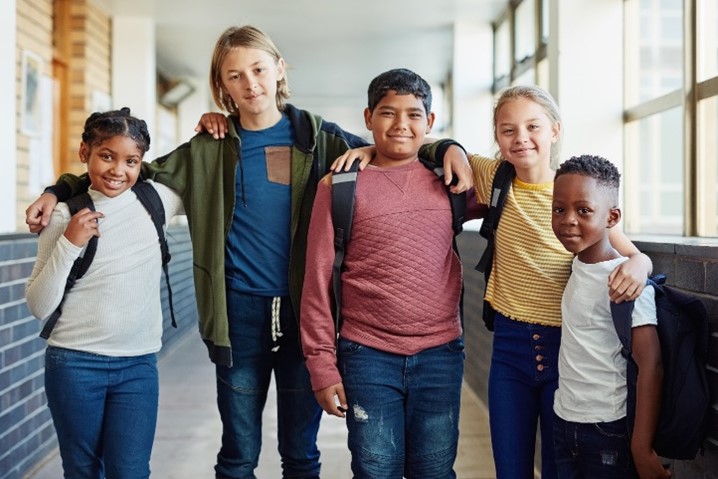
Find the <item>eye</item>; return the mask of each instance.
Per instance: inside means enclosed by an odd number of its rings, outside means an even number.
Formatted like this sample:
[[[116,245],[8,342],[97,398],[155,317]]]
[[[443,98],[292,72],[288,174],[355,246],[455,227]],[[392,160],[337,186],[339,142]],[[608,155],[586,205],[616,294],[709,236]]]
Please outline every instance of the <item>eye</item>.
[[[140,163],[140,160],[136,158],[131,158],[127,160],[127,164],[133,166],[134,166]]]
[[[558,207],[553,207],[553,213],[555,214],[559,214],[563,213],[564,209],[561,207],[556,206]]]
[[[423,115],[421,113],[417,112],[418,113],[414,113],[410,114],[410,118],[415,119],[422,119],[423,117]]]
[[[514,130],[511,128],[505,128],[501,130],[501,134],[505,135],[509,135],[513,133]]]
[[[540,127],[540,125],[534,124],[530,124],[528,127],[529,130],[534,131],[539,129]]]
[[[267,69],[263,67],[259,67],[254,70],[254,72],[257,74],[261,74],[265,72],[266,70]]]
[[[107,162],[112,161],[112,155],[108,153],[102,153],[99,155],[102,160]]]
[[[581,215],[588,215],[592,213],[592,211],[591,209],[586,207],[583,207],[578,209],[578,213]]]

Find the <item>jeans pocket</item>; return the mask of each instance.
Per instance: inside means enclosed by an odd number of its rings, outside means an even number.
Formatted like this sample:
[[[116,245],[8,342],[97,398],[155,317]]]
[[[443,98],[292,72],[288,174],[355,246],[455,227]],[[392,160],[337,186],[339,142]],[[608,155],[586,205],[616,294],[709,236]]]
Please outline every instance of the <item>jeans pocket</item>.
[[[68,352],[64,349],[47,346],[45,354],[45,370],[47,371],[56,370],[62,368],[68,361]]]
[[[614,438],[627,438],[628,436],[627,424],[625,419],[621,419],[616,421],[596,423],[594,426],[599,434],[605,437]]]
[[[344,355],[348,355],[352,354],[357,353],[362,350],[363,346],[360,344],[350,340],[345,339],[340,336],[337,350],[339,354]]]

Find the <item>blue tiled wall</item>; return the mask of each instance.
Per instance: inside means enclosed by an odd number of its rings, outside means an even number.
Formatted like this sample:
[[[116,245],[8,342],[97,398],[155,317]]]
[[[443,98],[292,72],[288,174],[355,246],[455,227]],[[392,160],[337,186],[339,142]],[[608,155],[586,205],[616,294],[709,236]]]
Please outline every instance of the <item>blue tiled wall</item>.
[[[44,357],[45,341],[38,337],[42,324],[29,313],[24,298],[25,284],[32,270],[37,249],[37,235],[0,235],[0,479],[21,479],[56,447],[55,435],[44,392]],[[192,255],[188,231],[185,226],[173,226],[168,229],[168,238],[172,259],[170,263],[170,277],[173,294],[173,302],[179,329],[172,328],[169,320],[167,290],[162,280],[162,298],[165,314],[163,343],[165,351],[185,332],[196,328],[196,313],[192,275]]]

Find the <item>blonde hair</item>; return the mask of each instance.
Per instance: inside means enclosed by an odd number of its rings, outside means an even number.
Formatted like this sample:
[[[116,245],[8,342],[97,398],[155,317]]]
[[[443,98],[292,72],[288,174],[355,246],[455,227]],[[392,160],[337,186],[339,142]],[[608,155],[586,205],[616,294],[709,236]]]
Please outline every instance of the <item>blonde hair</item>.
[[[497,127],[498,115],[501,108],[508,102],[523,98],[530,100],[542,107],[554,126],[559,125],[558,137],[557,141],[551,145],[550,156],[550,165],[553,170],[558,169],[562,136],[561,119],[558,107],[550,94],[538,86],[526,85],[510,87],[503,91],[496,103],[493,114],[494,136],[494,140],[498,142],[496,127]],[[496,157],[502,158],[499,150]]]
[[[212,58],[210,72],[210,88],[216,105],[232,114],[239,114],[237,105],[222,85],[221,67],[228,53],[234,48],[241,47],[261,50],[267,53],[278,63],[282,56],[270,37],[262,31],[255,27],[247,25],[240,27],[231,27],[225,30],[216,42]],[[277,81],[276,103],[279,110],[284,110],[285,101],[290,97],[290,90],[288,84],[286,70],[282,79]]]

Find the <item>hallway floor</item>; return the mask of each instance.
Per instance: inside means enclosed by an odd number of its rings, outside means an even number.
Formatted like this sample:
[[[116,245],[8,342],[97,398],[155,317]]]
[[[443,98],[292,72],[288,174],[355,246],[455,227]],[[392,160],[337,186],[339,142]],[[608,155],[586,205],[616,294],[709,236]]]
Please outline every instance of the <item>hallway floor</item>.
[[[159,361],[160,383],[160,400],[158,424],[151,463],[152,477],[160,479],[214,479],[213,467],[221,435],[221,426],[215,403],[215,381],[214,368],[208,359],[205,347],[197,334],[190,334]],[[467,387],[463,387],[459,449],[455,470],[459,479],[488,479],[494,477],[486,406]],[[341,419],[326,414],[321,423],[318,445],[321,452],[322,477],[328,479],[351,479],[350,454],[346,446],[346,429]],[[275,395],[270,393],[265,410],[263,448],[256,474],[259,479],[281,479],[281,471],[276,448],[276,410]],[[25,479],[57,479],[62,477],[60,455],[56,454]]]

